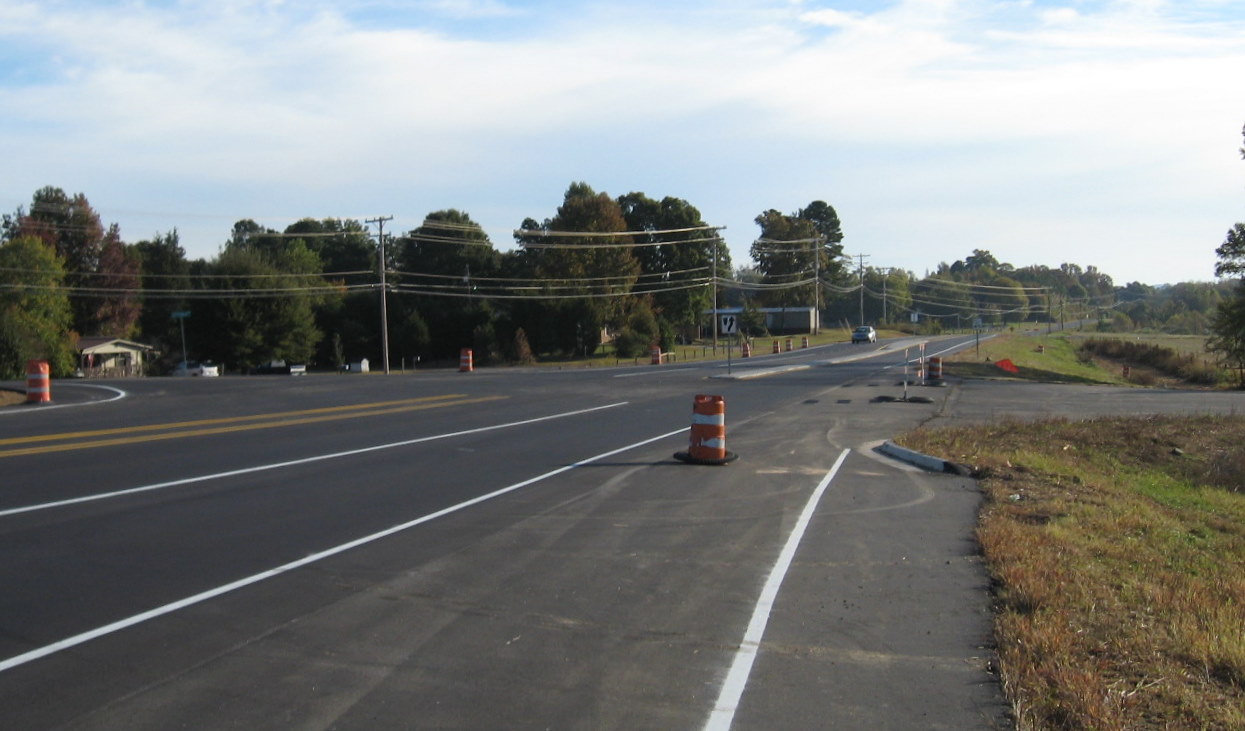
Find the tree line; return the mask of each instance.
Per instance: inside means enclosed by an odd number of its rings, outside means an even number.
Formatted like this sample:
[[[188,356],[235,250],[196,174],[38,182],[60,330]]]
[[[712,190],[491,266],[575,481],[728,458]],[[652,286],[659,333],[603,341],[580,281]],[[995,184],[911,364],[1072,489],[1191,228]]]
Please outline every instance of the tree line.
[[[465,211],[445,210],[429,213],[418,228],[379,239],[361,221],[305,218],[277,231],[247,219],[236,222],[216,258],[189,260],[175,230],[127,245],[115,225],[105,227],[85,196],[48,186],[35,192],[30,206],[3,217],[0,248],[0,377],[20,377],[28,358],[47,358],[58,377],[75,370],[78,337],[88,335],[138,340],[157,347],[165,370],[182,357],[183,341],[190,359],[212,359],[236,370],[275,358],[333,369],[348,361],[381,359],[380,297],[384,296],[392,361],[456,359],[460,347],[472,347],[478,362],[528,362],[539,356],[570,358],[596,353],[607,335],[620,358],[645,353],[653,343],[668,349],[677,338],[694,338],[708,322],[714,281],[729,281],[732,265],[726,244],[690,202],[670,196],[657,200],[637,191],[615,198],[574,182],[552,218],[524,220],[514,234],[518,249],[502,253]],[[773,236],[821,233],[825,246],[804,248],[833,272],[839,251],[838,215],[822,201],[792,214],[765,211],[763,229]],[[777,256],[761,266],[778,271],[790,262]],[[777,285],[775,293],[802,285]]]
[[[970,326],[1098,317],[1117,327],[1152,327],[1161,322],[1203,327],[1224,293],[1214,284],[1155,289],[1136,283],[1121,288],[1093,267],[1012,267],[982,250],[919,278],[905,270],[853,266],[843,253],[841,222],[833,206],[818,200],[789,214],[769,208],[754,219],[759,229],[748,266],[733,267],[725,241],[690,202],[676,197],[653,198],[636,191],[615,198],[580,181],[569,186],[553,217],[524,219],[514,233],[516,249],[501,252],[465,211],[432,211],[415,229],[381,236],[357,220],[304,218],[278,231],[244,218],[234,224],[217,257],[188,260],[175,229],[128,245],[115,225],[105,227],[85,196],[48,186],[35,192],[30,206],[4,216],[0,233],[0,377],[21,377],[27,358],[47,358],[56,376],[68,375],[76,366],[78,336],[105,336],[142,341],[159,349],[161,370],[182,359],[182,325],[189,358],[217,360],[233,371],[275,358],[326,369],[366,358],[377,364],[382,359],[381,298],[385,298],[390,361],[454,361],[461,347],[472,347],[477,362],[514,363],[592,356],[606,344],[621,359],[711,334],[714,307],[740,307],[746,333],[767,335],[763,308],[818,307],[827,324],[906,324],[915,315],[922,333]]]

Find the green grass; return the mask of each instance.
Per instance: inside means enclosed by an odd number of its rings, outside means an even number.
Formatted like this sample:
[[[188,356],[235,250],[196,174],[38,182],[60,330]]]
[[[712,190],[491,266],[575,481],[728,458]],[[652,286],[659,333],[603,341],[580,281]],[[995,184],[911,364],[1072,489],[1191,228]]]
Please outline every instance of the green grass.
[[[1085,362],[1077,355],[1075,342],[1063,335],[1036,336],[1005,334],[981,341],[978,346],[969,348],[948,358],[943,369],[948,376],[982,378],[1005,378],[1046,382],[1092,384],[1128,384],[1121,375],[1106,371],[1091,362]],[[998,367],[997,362],[1007,359],[1013,362],[1020,371],[1016,375]]]

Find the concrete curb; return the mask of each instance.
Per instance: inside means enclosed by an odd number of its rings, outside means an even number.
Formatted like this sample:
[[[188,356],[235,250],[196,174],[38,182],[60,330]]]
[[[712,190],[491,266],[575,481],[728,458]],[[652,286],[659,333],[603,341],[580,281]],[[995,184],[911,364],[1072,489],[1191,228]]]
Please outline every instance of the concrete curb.
[[[929,471],[967,476],[971,476],[971,471],[967,466],[946,460],[926,455],[900,446],[891,441],[887,440],[876,449],[880,452],[888,456],[908,463]]]

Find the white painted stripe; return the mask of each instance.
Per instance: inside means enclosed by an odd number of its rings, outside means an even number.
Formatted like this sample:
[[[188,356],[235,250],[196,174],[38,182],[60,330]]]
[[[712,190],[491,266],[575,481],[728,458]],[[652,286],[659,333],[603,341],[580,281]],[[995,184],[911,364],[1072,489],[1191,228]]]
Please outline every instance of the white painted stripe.
[[[0,517],[101,500],[201,482],[284,468],[412,445],[425,442],[525,425],[622,406],[629,402],[619,402],[612,404],[556,414],[525,420],[424,437],[340,452],[204,475],[53,502],[0,510]]]
[[[837,473],[850,451],[845,449],[812,493],[769,575],[756,604],[751,620],[711,713],[704,727],[708,731],[728,731],[731,726],[755,659],[771,612],[779,590],[813,514],[824,492]]]
[[[253,575],[61,640],[37,649],[0,661],[0,673],[55,653],[205,601],[387,537],[531,485],[562,473],[629,450],[685,432],[686,428],[653,437],[588,458],[406,522]],[[460,433],[472,433],[480,429]]]
[[[28,414],[45,413],[54,409],[73,408],[103,404],[118,400],[128,396],[127,392],[113,387],[76,383],[69,383],[62,381],[57,383],[60,390],[67,387],[82,388],[90,388],[110,391],[117,394],[111,398],[79,403],[43,404],[36,409],[18,408],[0,408],[0,417],[15,414]]]

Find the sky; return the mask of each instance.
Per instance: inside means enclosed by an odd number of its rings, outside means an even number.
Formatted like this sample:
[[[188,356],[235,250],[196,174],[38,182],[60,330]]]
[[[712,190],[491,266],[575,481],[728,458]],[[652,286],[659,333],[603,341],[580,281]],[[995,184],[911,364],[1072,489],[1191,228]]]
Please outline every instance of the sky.
[[[1235,222],[1245,220],[1245,2],[1238,0],[694,0],[567,2],[548,0],[0,0],[0,212],[13,213],[45,185],[85,194],[106,225],[115,223],[130,244],[176,229],[189,258],[213,258],[241,218],[278,230],[302,218],[391,218],[385,233],[409,232],[430,212],[452,208],[468,213],[504,251],[523,220],[553,218],[570,183],[581,181],[614,197],[634,192],[685,199],[723,232],[736,266],[747,265],[761,211],[794,212],[819,199],[835,207],[842,222],[844,252],[869,266],[905,268],[919,277],[981,249],[1014,266],[1095,266],[1119,284],[1214,280],[1215,248]]]

